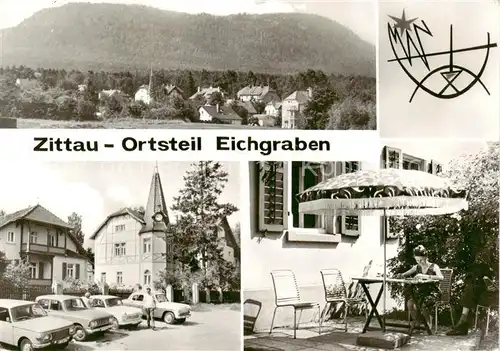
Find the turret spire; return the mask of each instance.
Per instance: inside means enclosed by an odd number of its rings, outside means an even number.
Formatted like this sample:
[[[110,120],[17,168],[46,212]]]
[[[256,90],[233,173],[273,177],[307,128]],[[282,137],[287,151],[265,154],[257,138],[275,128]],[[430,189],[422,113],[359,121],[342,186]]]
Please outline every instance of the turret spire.
[[[164,219],[165,225],[169,224],[168,211],[163,190],[161,180],[158,169],[158,165],[156,162],[155,168],[151,182],[149,194],[145,209],[144,219],[145,223],[143,227],[140,232],[151,232],[155,231],[160,230],[157,226],[153,219],[154,214],[161,211],[164,215],[165,221]]]

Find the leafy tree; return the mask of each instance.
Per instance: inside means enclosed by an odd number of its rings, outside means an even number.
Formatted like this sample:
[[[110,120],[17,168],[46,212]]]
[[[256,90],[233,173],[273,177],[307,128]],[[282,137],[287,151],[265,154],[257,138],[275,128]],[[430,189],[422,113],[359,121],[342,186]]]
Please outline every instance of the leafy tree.
[[[240,245],[241,247],[241,227],[240,222],[237,222],[235,225],[234,230],[233,228],[233,233],[235,237],[236,241],[239,247]]]
[[[7,264],[8,266],[8,261],[4,252],[2,251],[0,251],[0,277],[2,277],[5,271]]]
[[[18,262],[13,261],[8,264],[3,275],[4,280],[8,283],[17,288],[23,288],[29,285],[29,282],[31,278],[31,271],[29,262],[23,261],[22,260]]]
[[[131,209],[139,213],[143,214],[145,213],[145,209],[144,206],[138,205],[134,205],[136,206],[132,206]]]
[[[257,114],[261,114],[265,112],[266,103],[259,101],[255,101],[257,102],[253,102],[253,104],[257,112]]]
[[[73,234],[78,242],[82,245],[83,245],[85,238],[85,236],[82,230],[82,216],[74,212],[69,216],[68,217],[68,224],[73,227]]]
[[[214,106],[218,104],[222,106],[225,102],[225,100],[221,92],[215,92],[211,94],[211,95],[208,102],[210,105]]]
[[[141,101],[137,101],[139,102],[135,102],[131,103],[128,107],[128,110],[131,116],[137,118],[138,118],[142,117],[143,113],[147,110],[147,106]]]
[[[305,108],[303,113],[305,118],[304,119],[301,126],[301,129],[326,129],[327,125],[329,119],[328,112],[331,107],[337,99],[336,93],[331,87],[325,86],[327,87],[320,87],[315,90],[312,98],[307,104]]]
[[[178,214],[173,239],[176,255],[184,269],[188,268],[193,271],[201,270],[202,282],[204,286],[223,285],[227,282],[229,270],[234,269],[230,263],[224,260],[220,243],[219,233],[221,220],[238,210],[232,203],[220,203],[219,198],[228,180],[228,174],[223,168],[222,163],[210,161],[202,161],[193,164],[191,169],[187,171],[184,177],[185,185],[178,196],[174,198],[173,211]]]
[[[248,124],[248,110],[244,107],[240,105],[235,101],[231,104],[231,108],[242,118],[242,124],[244,125]]]
[[[186,93],[187,97],[189,97],[196,93],[197,89],[197,87],[195,81],[193,77],[192,72],[189,71],[187,77],[186,76],[186,81],[184,87],[184,92]]]
[[[485,264],[498,278],[498,241],[499,229],[498,214],[499,210],[500,148],[500,143],[495,142],[477,154],[463,156],[451,162],[448,169],[442,174],[469,191],[468,195],[469,209],[453,215],[408,217],[403,220],[395,219],[391,225],[391,230],[404,233],[397,256],[391,260],[389,266],[393,272],[403,272],[415,263],[412,254],[413,248],[422,243],[429,251],[429,260],[436,263],[441,267],[453,267],[455,277],[452,292],[453,303],[459,305],[459,301],[462,290],[461,282],[472,265]],[[401,289],[394,288],[391,293],[396,297],[401,297]]]
[[[92,266],[95,266],[95,254],[92,249],[93,248],[87,248],[85,254],[89,261],[90,263],[91,261]]]
[[[97,112],[96,104],[90,101],[83,99],[79,99],[77,103],[77,115],[79,120],[84,121],[89,121],[96,120],[96,110]]]
[[[340,102],[334,104],[328,112],[329,119],[328,124],[328,129],[344,130],[374,129],[376,121],[376,109],[375,102],[371,102],[367,101],[365,102],[349,97]]]

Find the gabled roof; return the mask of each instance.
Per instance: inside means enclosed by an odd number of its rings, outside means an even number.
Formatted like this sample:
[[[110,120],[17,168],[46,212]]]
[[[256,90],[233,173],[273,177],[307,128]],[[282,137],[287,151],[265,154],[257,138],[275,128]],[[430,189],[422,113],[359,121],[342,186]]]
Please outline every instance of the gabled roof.
[[[0,218],[0,228],[5,226],[18,220],[23,219],[34,221],[41,223],[63,228],[68,229],[74,229],[69,224],[58,217],[42,206],[38,204],[37,205],[26,208],[4,216]]]
[[[247,110],[249,114],[256,114],[257,112],[257,111],[253,105],[250,101],[240,101],[236,102],[237,105],[242,107],[246,109]]]
[[[0,228],[17,221],[22,219],[37,222],[43,224],[50,225],[56,227],[63,228],[68,230],[72,230],[74,228],[66,222],[61,219],[41,205],[37,204],[37,205],[26,208],[4,216],[0,218]],[[79,252],[84,252],[85,250],[72,233],[68,231],[68,235],[75,244]]]
[[[217,110],[217,106],[207,105],[205,105],[200,107],[200,109],[204,109],[212,118],[222,120],[242,120],[242,119],[231,107],[227,106],[220,106],[219,109],[219,113]]]
[[[295,100],[299,102],[300,103],[305,103],[309,101],[310,99],[308,92],[309,91],[304,91],[298,90],[293,93],[286,98],[284,99],[287,100]]]
[[[224,231],[225,237],[226,245],[232,248],[233,248],[235,254],[238,258],[240,255],[240,248],[237,242],[233,232],[226,217],[223,217],[220,223]]]
[[[195,99],[200,96],[207,98],[213,93],[216,92],[220,92],[222,95],[223,93],[220,88],[221,87],[213,87],[211,86],[207,88],[200,88],[196,93],[192,95],[189,99]]]
[[[180,95],[183,95],[184,93],[184,91],[177,86],[175,85],[166,85],[165,87],[165,91],[166,95],[170,95],[172,92],[176,90]]]
[[[238,97],[243,96],[263,97],[264,96],[270,91],[272,91],[272,89],[268,86],[246,86],[238,91],[237,94]]]
[[[282,106],[282,102],[274,101],[269,102],[266,106],[272,106],[276,109],[280,109]]]
[[[144,89],[146,89],[149,93],[149,86],[147,85],[141,85],[136,91],[135,93],[137,93],[139,90]]]
[[[144,225],[145,223],[143,219],[143,215],[137,211],[131,208],[125,207],[113,213],[106,217],[106,218],[97,228],[91,236],[90,239],[94,241],[96,237],[102,228],[113,218],[126,215],[130,215],[133,218],[139,222]]]

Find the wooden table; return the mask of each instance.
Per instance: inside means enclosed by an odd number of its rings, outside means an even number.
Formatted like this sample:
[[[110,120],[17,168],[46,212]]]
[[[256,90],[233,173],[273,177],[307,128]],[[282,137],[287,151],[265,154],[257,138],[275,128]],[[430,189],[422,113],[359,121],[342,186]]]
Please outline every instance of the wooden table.
[[[410,328],[408,324],[388,323],[385,322],[385,310],[383,319],[378,312],[377,306],[382,296],[384,286],[383,285],[384,277],[354,277],[351,279],[359,282],[364,292],[371,307],[371,309],[362,332],[365,333],[368,329],[374,314],[377,319],[381,329],[385,332],[387,326]],[[418,279],[400,279],[388,277],[384,280],[388,283],[397,284],[416,285],[423,284],[438,283],[437,280],[424,279],[426,280]],[[422,316],[421,311],[422,307],[417,304],[416,308],[421,322],[429,335],[432,335],[432,331],[425,318]],[[382,283],[375,300],[374,301],[368,288],[369,284]],[[412,297],[415,302],[418,301],[414,295],[413,288],[412,290]]]

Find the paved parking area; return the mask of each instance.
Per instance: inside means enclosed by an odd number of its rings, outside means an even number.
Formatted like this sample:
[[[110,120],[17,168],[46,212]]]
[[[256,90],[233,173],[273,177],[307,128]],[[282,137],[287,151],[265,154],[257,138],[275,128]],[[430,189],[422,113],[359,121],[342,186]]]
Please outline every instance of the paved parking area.
[[[194,308],[190,319],[181,325],[168,325],[156,320],[156,330],[147,329],[144,320],[137,330],[120,329],[114,332],[108,332],[103,335],[84,342],[71,342],[66,350],[71,351],[112,350],[239,350],[241,346],[241,317],[239,305],[202,305]],[[15,350],[12,348],[8,348],[4,346],[6,350]]]

